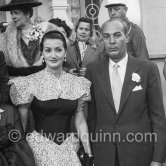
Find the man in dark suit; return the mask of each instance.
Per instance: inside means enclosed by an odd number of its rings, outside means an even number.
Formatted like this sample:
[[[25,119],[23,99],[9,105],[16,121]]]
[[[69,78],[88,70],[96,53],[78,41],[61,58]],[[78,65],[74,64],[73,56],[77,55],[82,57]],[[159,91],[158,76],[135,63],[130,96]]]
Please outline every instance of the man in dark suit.
[[[0,103],[2,104],[6,104],[8,103],[9,95],[9,86],[7,84],[9,80],[9,77],[5,61],[4,55],[2,51],[0,51]]]
[[[76,36],[76,40],[69,46],[68,47],[66,57],[66,67],[69,69],[68,72],[76,75],[80,75],[84,76],[86,69],[87,68],[92,65],[100,61],[102,56],[101,54],[103,51],[102,46],[93,44],[90,41],[91,36],[92,38],[93,32],[93,24],[92,20],[84,17],[81,17],[78,21],[78,22],[75,28]]]
[[[109,58],[87,69],[86,76],[92,83],[91,90],[92,101],[88,106],[88,124],[90,133],[92,133],[91,140],[93,146],[94,160],[94,166],[161,166],[165,159],[166,153],[166,122],[163,104],[162,91],[161,92],[160,78],[157,66],[149,61],[141,60],[127,54],[126,44],[128,40],[126,23],[119,19],[113,19],[104,23],[102,27],[102,35],[106,52]]]

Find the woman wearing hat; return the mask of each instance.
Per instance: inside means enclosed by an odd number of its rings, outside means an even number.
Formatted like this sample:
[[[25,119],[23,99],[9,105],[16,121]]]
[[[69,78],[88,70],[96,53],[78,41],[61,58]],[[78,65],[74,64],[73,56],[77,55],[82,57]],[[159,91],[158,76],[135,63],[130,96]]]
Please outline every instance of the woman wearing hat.
[[[40,33],[37,33],[38,29],[33,25],[31,21],[31,17],[33,16],[33,7],[36,7],[42,4],[42,3],[35,0],[12,0],[10,3],[2,6],[0,6],[0,11],[10,11],[12,19],[12,21],[8,26],[5,33],[1,34],[0,39],[0,49],[4,52],[7,65],[8,65],[9,73],[10,76],[27,75],[28,75],[38,70],[38,66],[42,65],[42,59],[40,55],[39,47],[39,43]],[[33,66],[37,66],[34,70],[29,70]],[[36,32],[34,33],[30,33],[34,31]]]

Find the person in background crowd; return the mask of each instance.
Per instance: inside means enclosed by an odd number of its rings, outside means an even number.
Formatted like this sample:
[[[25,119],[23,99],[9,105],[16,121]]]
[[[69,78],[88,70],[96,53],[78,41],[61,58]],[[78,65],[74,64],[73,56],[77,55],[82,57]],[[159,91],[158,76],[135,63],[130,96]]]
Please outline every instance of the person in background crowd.
[[[0,23],[0,33],[4,33],[5,32],[8,25],[8,23],[7,22],[4,22]]]
[[[163,73],[166,81],[166,56],[164,62]]]
[[[106,21],[102,26],[102,36],[106,52],[109,58],[87,69],[86,76],[92,83],[91,88],[91,92],[92,102],[89,102],[88,107],[88,116],[87,120],[89,129],[89,132],[93,134],[92,140],[94,157],[94,166],[101,166],[162,166],[162,164],[165,160],[166,154],[166,121],[163,103],[162,91],[159,72],[157,66],[149,61],[136,58],[128,54],[126,44],[129,36],[127,25],[124,21],[116,18]]]
[[[29,67],[42,65],[42,59],[40,55],[39,42],[40,33],[38,33],[38,36],[30,35],[29,34],[30,31],[38,31],[37,27],[34,28],[34,26],[31,21],[31,17],[33,16],[33,7],[35,7],[41,5],[42,3],[35,0],[14,0],[9,3],[5,5],[0,6],[0,11],[10,11],[12,19],[12,21],[8,26],[3,34],[0,34],[0,48],[4,53],[6,62],[8,66],[9,76],[27,75],[32,73],[36,71],[33,71],[29,72]]]
[[[102,56],[101,55],[103,49],[101,49],[100,45],[95,46],[95,47],[91,45],[89,41],[93,34],[93,23],[91,19],[83,17],[81,17],[78,21],[75,28],[76,36],[76,40],[68,47],[66,57],[66,67],[68,68],[68,72],[71,73],[75,75],[79,75],[84,76],[87,68],[92,65],[100,61]]]
[[[45,22],[45,19],[40,16],[39,16],[34,19],[34,23],[40,24],[39,23]]]
[[[105,6],[108,10],[108,12],[110,19],[117,18],[119,18],[123,20],[127,23],[128,27],[128,31],[129,37],[127,44],[127,48],[128,54],[129,54],[135,57],[147,60],[149,59],[149,56],[146,44],[146,40],[144,35],[141,29],[135,24],[129,21],[126,15],[128,9],[125,3],[125,0],[107,0],[107,5]]]
[[[20,117],[18,112],[14,106],[10,105],[9,104],[9,87],[7,84],[9,80],[9,77],[5,60],[3,52],[0,51],[0,166],[35,166],[35,162],[31,148],[29,147],[27,142],[24,138],[24,134],[22,128]]]
[[[78,149],[78,140],[70,130],[70,125],[71,117],[74,116],[75,118],[75,123],[78,133],[79,138],[82,142],[85,152],[89,156],[86,161],[90,163],[92,159],[87,125],[82,110],[84,106],[85,102],[90,100],[90,87],[91,83],[86,79],[82,77],[78,77],[71,74],[65,72],[62,67],[67,48],[66,40],[62,33],[58,31],[48,31],[43,37],[41,41],[41,51],[44,58],[47,67],[43,70],[34,74],[24,77],[18,77],[10,80],[11,87],[10,92],[10,96],[13,104],[18,106],[24,130],[26,130],[28,110],[26,105],[30,105],[32,111],[34,116],[35,124],[35,129],[32,133],[27,136],[27,140],[29,144],[33,150],[37,165],[40,166],[67,166],[65,165],[81,166],[81,164],[76,153]]]
[[[57,18],[53,18],[48,21],[49,22],[53,24],[58,27],[58,30],[65,36],[67,40],[67,43],[69,46],[71,33],[72,32],[71,28],[65,23],[67,22],[60,20],[62,19]]]

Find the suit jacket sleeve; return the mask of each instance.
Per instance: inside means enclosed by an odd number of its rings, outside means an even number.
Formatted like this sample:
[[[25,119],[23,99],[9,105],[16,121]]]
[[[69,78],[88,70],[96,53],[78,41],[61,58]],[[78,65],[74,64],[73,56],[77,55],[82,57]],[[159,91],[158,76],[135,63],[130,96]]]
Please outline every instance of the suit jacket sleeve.
[[[92,82],[91,88],[90,90],[91,98],[91,102],[88,102],[88,109],[87,122],[89,131],[92,135],[95,131],[97,118],[96,110],[97,112],[96,108],[96,104],[94,92],[94,86],[93,81],[92,74],[90,69],[87,69],[86,74],[86,76],[85,76],[88,80]]]
[[[132,43],[133,43],[133,47],[135,54],[136,57],[139,58],[147,60],[149,59],[149,56],[147,48],[146,41],[145,37],[142,31],[137,26],[133,36]]]
[[[6,104],[8,103],[9,95],[9,86],[7,84],[9,80],[9,77],[6,65],[4,56],[3,52],[0,52],[0,103],[2,104]]]
[[[149,113],[151,118],[151,122],[153,131],[156,135],[154,142],[154,146],[153,159],[151,160],[158,162],[164,162],[166,155],[166,120],[164,110],[163,101],[161,84],[160,77],[158,69],[156,65],[152,65],[151,69],[149,71],[148,77],[147,100],[149,109]]]

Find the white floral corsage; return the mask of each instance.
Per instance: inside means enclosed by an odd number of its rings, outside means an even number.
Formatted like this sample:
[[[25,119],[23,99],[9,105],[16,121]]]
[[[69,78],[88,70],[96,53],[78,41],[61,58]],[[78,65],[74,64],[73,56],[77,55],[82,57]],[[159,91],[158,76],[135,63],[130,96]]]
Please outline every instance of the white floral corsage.
[[[132,81],[137,82],[135,83],[140,83],[141,82],[141,78],[139,74],[138,73],[134,73],[133,71],[132,77]]]
[[[36,40],[41,39],[44,34],[44,32],[42,30],[41,26],[38,24],[34,24],[32,28],[28,33],[26,36],[27,39],[28,37],[29,41],[38,41]]]

